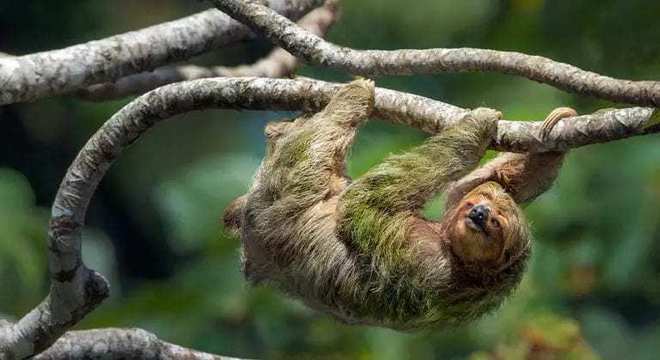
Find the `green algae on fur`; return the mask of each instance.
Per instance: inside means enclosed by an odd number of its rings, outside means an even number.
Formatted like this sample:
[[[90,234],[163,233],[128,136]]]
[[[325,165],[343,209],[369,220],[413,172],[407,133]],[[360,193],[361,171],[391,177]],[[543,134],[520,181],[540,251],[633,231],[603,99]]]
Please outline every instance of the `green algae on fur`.
[[[267,151],[248,194],[231,204],[225,215],[225,224],[241,233],[243,272],[251,283],[271,285],[317,309],[331,314],[348,323],[370,324],[404,330],[434,326],[448,326],[472,320],[497,307],[519,282],[523,273],[531,244],[528,231],[509,230],[527,226],[521,211],[502,186],[473,185],[488,191],[495,213],[500,205],[507,218],[506,229],[482,233],[469,232],[464,225],[463,195],[449,194],[458,199],[447,209],[442,221],[435,222],[422,218],[421,209],[428,200],[474,170],[494,136],[500,113],[489,109],[477,109],[466,114],[463,120],[408,152],[391,156],[359,178],[353,181],[344,174],[346,157],[360,124],[366,121],[374,106],[374,84],[368,80],[357,80],[340,88],[323,111],[287,122],[269,124],[266,129]],[[503,257],[483,263],[456,255],[453,245],[485,240],[485,244],[502,246]]]

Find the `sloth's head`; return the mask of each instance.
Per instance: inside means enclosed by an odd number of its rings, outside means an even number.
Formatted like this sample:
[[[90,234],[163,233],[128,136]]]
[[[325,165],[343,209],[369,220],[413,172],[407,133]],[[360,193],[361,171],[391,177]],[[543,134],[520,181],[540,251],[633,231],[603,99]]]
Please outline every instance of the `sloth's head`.
[[[530,234],[527,222],[522,211],[515,202],[497,182],[488,182],[479,186],[463,197],[463,198],[455,209],[449,231],[452,252],[465,263],[488,268],[495,271],[502,270],[514,262],[523,254],[528,253],[530,242]]]

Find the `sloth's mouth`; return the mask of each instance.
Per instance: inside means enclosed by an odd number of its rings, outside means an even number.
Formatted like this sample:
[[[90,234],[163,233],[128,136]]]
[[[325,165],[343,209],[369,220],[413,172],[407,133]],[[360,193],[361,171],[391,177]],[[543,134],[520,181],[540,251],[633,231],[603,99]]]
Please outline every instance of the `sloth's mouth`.
[[[476,231],[481,232],[482,232],[487,235],[487,231],[483,224],[478,223],[471,219],[470,217],[466,216],[465,219],[465,224],[470,228]]]

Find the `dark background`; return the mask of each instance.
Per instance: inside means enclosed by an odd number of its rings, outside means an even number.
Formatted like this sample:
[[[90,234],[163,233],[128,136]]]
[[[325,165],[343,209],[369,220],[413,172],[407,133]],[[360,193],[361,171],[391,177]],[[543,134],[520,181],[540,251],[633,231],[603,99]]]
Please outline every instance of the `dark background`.
[[[537,236],[532,264],[518,291],[497,312],[462,328],[410,333],[343,325],[267,288],[248,288],[238,270],[238,241],[224,234],[218,220],[225,204],[245,191],[263,152],[263,124],[284,114],[259,112],[207,111],[178,117],[159,126],[123,155],[105,178],[92,201],[84,237],[85,261],[111,279],[113,296],[78,327],[142,327],[173,343],[240,357],[315,357],[375,359],[488,357],[519,358],[552,351],[576,358],[587,357],[653,359],[660,348],[660,148],[656,137],[649,136],[573,150],[555,187],[527,208]],[[657,80],[660,73],[660,1],[421,0],[404,3],[393,0],[344,0],[344,15],[328,36],[333,42],[358,48],[479,47],[541,55],[614,77]],[[129,99],[94,104],[65,96],[0,108],[0,316],[19,317],[38,303],[47,292],[45,240],[49,207],[68,164],[91,134]],[[202,1],[16,1],[0,1],[0,51],[19,54],[59,48],[120,33],[188,15],[209,7]],[[489,106],[503,111],[507,119],[540,120],[556,106],[570,106],[585,114],[602,107],[625,106],[570,94],[520,78],[496,74],[462,74],[380,78],[377,85],[429,96],[464,107]],[[349,161],[350,174],[357,176],[391,152],[399,152],[422,141],[424,135],[409,128],[373,121],[362,131]],[[218,50],[193,61],[199,64],[235,64],[253,62],[269,51],[269,44],[262,40]],[[300,74],[343,82],[351,78],[337,72],[306,66]],[[429,217],[440,215],[441,199],[428,206]]]

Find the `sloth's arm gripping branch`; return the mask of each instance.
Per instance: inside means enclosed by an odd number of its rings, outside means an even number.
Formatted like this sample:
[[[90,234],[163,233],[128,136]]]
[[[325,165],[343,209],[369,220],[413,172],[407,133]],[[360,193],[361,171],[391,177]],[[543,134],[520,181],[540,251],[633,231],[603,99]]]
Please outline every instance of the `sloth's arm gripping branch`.
[[[468,193],[477,186],[489,181],[498,182],[512,197],[516,202],[520,204],[529,202],[549,189],[558,175],[565,153],[557,152],[523,154],[519,153],[505,153],[501,154],[491,161],[451,185],[447,193],[446,209],[452,208]]]
[[[340,199],[340,207],[341,217],[339,229],[341,235],[364,253],[385,257],[396,256],[398,244],[405,239],[407,225],[411,215],[415,215],[432,196],[445,188],[448,183],[462,177],[476,166],[494,136],[500,113],[489,109],[478,109],[467,114],[462,121],[429,139],[423,144],[403,154],[391,156],[351,184]]]
[[[357,201],[371,207],[375,207],[387,212],[412,211],[418,210],[437,192],[450,182],[459,179],[476,166],[493,138],[499,113],[489,109],[478,109],[467,114],[462,121],[425,141],[425,143],[403,154],[391,156],[369,171],[349,187],[343,201]]]
[[[14,324],[0,324],[0,357],[21,358],[34,355],[55,341],[63,333],[75,325],[107,295],[107,284],[103,278],[82,265],[80,230],[85,218],[85,211],[97,185],[116,157],[155,123],[181,113],[208,108],[249,109],[253,110],[320,111],[338,89],[340,85],[320,81],[244,78],[222,78],[190,81],[164,86],[134,100],[113,116],[85,146],[66,174],[54,203],[49,254],[51,269],[52,292],[41,305]],[[518,151],[537,151],[560,150],[660,131],[653,108],[630,108],[561,120],[552,131],[548,139],[540,141],[537,136],[541,123],[498,121],[497,138],[489,145],[499,150]],[[441,102],[413,95],[380,88],[375,88],[374,117],[409,125],[431,133],[438,132],[461,121],[467,111]]]
[[[477,186],[488,181],[495,181],[501,184],[518,204],[529,202],[550,188],[558,174],[564,158],[565,152],[551,151],[538,153],[503,153],[484,165],[453,184],[448,191],[446,208],[450,209],[464,196]],[[545,119],[540,129],[540,138],[547,138],[558,121],[564,118],[578,116],[574,109],[561,107],[552,111]]]

